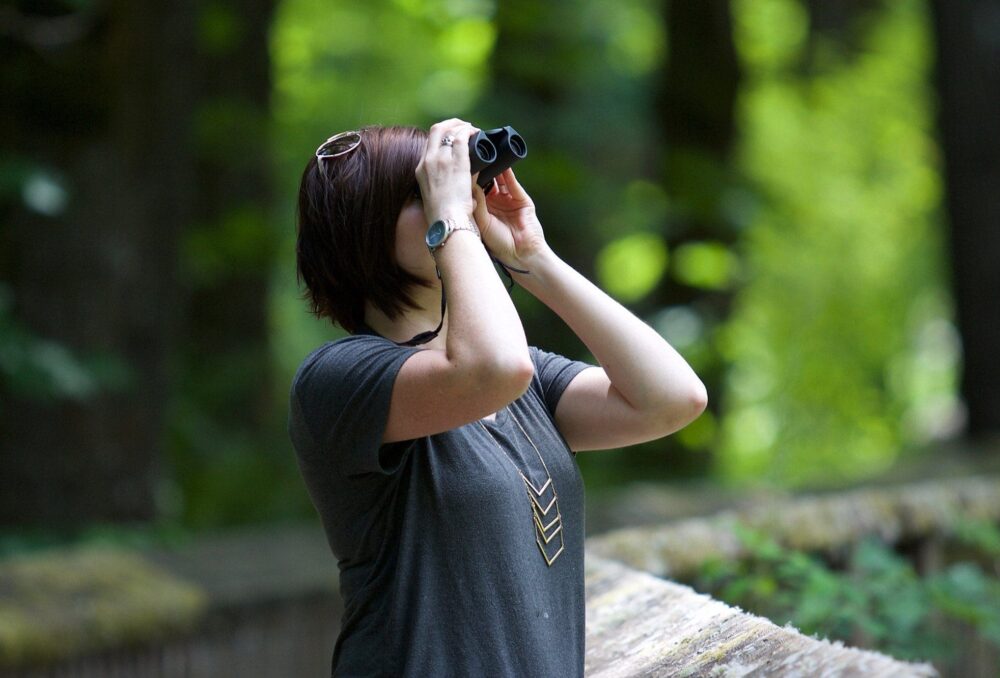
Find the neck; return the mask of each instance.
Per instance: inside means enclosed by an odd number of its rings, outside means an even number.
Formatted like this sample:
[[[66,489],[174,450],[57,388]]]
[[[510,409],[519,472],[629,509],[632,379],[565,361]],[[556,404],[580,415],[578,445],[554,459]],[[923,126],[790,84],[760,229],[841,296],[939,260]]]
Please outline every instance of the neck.
[[[441,320],[441,287],[437,284],[433,287],[417,287],[412,290],[411,295],[418,308],[409,308],[402,314],[392,319],[367,301],[365,308],[365,323],[378,334],[396,343],[404,342],[421,333],[434,330]],[[446,345],[448,318],[446,313],[440,332],[433,340],[419,346],[419,348],[444,349]]]

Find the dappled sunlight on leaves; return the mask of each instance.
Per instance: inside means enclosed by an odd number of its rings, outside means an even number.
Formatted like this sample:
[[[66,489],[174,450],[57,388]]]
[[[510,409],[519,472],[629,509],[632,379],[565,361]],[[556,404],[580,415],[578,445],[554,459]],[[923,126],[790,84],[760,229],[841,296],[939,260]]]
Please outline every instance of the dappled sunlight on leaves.
[[[602,285],[608,292],[624,301],[636,301],[652,290],[665,272],[667,267],[668,254],[666,245],[660,237],[654,234],[640,233],[622,237],[609,243],[597,255],[597,271]]]
[[[867,32],[862,54],[853,60],[838,56],[808,78],[793,73],[793,46],[801,47],[801,11],[795,3],[773,0],[763,3],[736,3],[738,44],[750,74],[742,99],[743,142],[740,154],[743,166],[767,198],[750,226],[744,245],[748,283],[737,296],[732,318],[720,335],[725,354],[734,365],[728,381],[719,472],[730,479],[758,476],[788,484],[840,483],[888,468],[905,445],[954,432],[956,351],[946,339],[950,309],[944,298],[938,208],[941,194],[927,80],[930,64],[927,19],[919,5],[911,2],[893,4]],[[914,427],[916,416],[937,423]],[[674,267],[683,257],[674,252]]]

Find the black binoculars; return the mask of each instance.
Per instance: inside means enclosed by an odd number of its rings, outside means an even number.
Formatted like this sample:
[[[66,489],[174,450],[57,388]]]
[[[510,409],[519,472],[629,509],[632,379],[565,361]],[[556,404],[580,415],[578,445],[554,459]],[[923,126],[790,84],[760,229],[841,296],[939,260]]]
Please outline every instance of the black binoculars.
[[[469,142],[471,173],[480,172],[477,183],[488,194],[492,188],[494,178],[528,154],[524,139],[510,126],[499,128],[478,132]]]

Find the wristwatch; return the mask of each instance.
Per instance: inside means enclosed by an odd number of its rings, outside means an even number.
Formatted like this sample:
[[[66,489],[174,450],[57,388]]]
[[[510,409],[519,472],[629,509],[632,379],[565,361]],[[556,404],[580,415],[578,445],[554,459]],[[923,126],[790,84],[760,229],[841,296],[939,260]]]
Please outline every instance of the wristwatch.
[[[466,217],[466,221],[463,222],[448,218],[436,221],[431,224],[428,229],[425,238],[425,242],[431,253],[442,247],[453,231],[466,230],[474,232],[477,237],[481,237],[480,232],[472,217]]]

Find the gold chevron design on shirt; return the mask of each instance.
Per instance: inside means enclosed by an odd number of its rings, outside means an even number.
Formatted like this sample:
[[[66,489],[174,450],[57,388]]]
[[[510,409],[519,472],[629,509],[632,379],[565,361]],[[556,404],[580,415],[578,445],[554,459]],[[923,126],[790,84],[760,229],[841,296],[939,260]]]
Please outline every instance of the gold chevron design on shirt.
[[[536,543],[547,565],[550,566],[565,549],[565,544],[561,514],[558,504],[558,498],[552,477],[538,448],[511,411],[513,420],[535,452],[548,475],[547,481],[538,488],[532,483],[486,426],[480,422],[480,426],[504,456],[506,456],[524,481],[531,511]],[[546,551],[545,546],[553,541],[558,534],[560,541],[559,548],[551,558]],[[553,497],[543,509],[541,502],[543,494],[551,488]],[[556,514],[548,524],[543,524],[542,520],[551,510],[554,505],[556,509]],[[551,529],[551,534],[545,534]]]
[[[529,479],[525,478],[525,481],[529,488],[539,497],[542,495],[552,482],[551,478],[547,479],[546,481],[540,489],[534,487],[534,486]]]
[[[535,513],[534,518],[535,522],[539,529],[541,529],[544,534],[556,523],[560,521],[561,517],[558,513],[554,519],[547,525],[542,525],[537,513]]]
[[[543,537],[546,544],[552,541],[553,538],[558,534],[559,534],[562,529],[561,523],[552,533],[552,534],[547,537]],[[537,532],[536,535],[537,538]]]
[[[529,498],[536,508],[543,516],[547,515],[547,514],[558,498],[554,496],[548,505],[548,506],[543,509],[535,497],[529,494]]]
[[[548,566],[551,566],[552,562],[563,552],[564,548],[564,544],[560,546],[559,550],[550,558],[546,553],[543,545],[536,534],[536,541]]]

